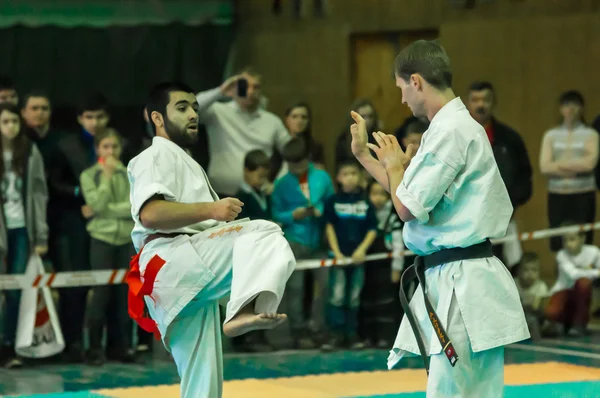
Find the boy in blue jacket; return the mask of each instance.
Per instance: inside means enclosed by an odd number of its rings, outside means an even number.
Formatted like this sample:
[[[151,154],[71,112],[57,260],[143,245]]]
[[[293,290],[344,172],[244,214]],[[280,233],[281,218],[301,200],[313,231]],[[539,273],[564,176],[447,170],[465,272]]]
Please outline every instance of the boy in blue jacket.
[[[309,162],[308,148],[302,139],[293,139],[284,147],[282,156],[289,166],[289,172],[276,181],[272,197],[272,209],[273,221],[280,224],[297,260],[312,258],[320,247],[322,240],[324,205],[326,199],[334,193],[333,183],[327,172],[316,168]],[[295,271],[288,281],[286,292],[288,307],[287,313],[292,331],[294,344],[300,349],[309,349],[316,348],[316,344],[309,335],[307,321],[303,307],[305,279],[308,273],[304,271]],[[317,286],[314,297],[323,299],[327,281],[327,275],[326,270],[314,270],[310,272],[315,279]],[[311,311],[306,311],[322,318],[324,313],[324,302],[321,307],[313,300]]]

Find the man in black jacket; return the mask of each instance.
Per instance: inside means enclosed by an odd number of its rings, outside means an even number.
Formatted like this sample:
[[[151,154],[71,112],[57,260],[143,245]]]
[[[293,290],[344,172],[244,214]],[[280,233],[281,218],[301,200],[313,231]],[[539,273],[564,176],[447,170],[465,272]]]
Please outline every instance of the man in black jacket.
[[[508,191],[515,212],[518,207],[528,202],[532,195],[532,169],[527,150],[521,137],[515,130],[500,122],[492,115],[495,103],[495,94],[492,84],[486,81],[477,81],[470,85],[467,105],[472,117],[484,127],[491,145],[500,173]],[[502,247],[495,247],[495,254],[502,259]],[[510,267],[514,266],[514,261],[503,260]]]
[[[48,223],[50,231],[50,258],[56,271],[74,271],[89,270],[89,236],[86,229],[86,220],[92,216],[91,208],[86,205],[79,187],[79,175],[92,164],[87,143],[82,133],[68,133],[53,129],[50,124],[51,106],[48,96],[41,92],[33,92],[25,96],[22,106],[22,115],[26,125],[28,134],[41,151],[44,161],[49,192],[48,215]],[[68,362],[82,362],[84,358],[83,349],[83,328],[88,288],[84,287],[59,288],[60,297],[59,304],[59,317],[66,344],[64,359]]]

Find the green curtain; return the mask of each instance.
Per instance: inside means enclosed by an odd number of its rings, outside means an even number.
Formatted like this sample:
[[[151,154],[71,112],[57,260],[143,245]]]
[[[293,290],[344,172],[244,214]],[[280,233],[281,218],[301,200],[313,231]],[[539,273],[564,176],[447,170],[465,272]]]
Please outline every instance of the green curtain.
[[[234,0],[228,0],[0,0],[0,29],[17,25],[24,25],[30,27],[50,26],[69,27],[103,27],[116,26],[163,25],[176,22],[194,26],[210,23],[215,24],[232,24],[234,12]]]
[[[178,24],[166,26],[112,27],[103,29],[87,28],[63,28],[51,27],[33,28],[17,27],[0,30],[0,74],[11,76],[15,81],[21,94],[32,89],[42,89],[49,94],[55,106],[67,106],[76,104],[82,97],[96,91],[102,92],[113,106],[125,106],[143,103],[150,88],[160,81],[170,79],[182,80],[198,90],[215,86],[221,81],[234,36],[234,26],[208,25],[193,27]]]

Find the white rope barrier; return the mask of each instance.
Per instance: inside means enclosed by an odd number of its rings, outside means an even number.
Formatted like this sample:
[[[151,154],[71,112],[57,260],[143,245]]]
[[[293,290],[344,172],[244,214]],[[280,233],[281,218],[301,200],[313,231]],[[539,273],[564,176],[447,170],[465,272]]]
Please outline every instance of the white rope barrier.
[[[6,275],[0,275],[0,290],[10,290],[34,288],[49,287],[55,288],[89,286],[99,286],[125,283],[126,269],[83,271],[49,273],[30,276],[24,274]],[[521,233],[517,235],[519,241],[528,241],[544,239],[563,235],[570,232],[582,232],[600,229],[600,222],[587,224]],[[351,259],[338,262],[334,259],[325,259],[303,260],[297,263],[297,270],[313,269],[338,265],[344,265],[352,263]],[[375,261],[394,257],[392,253],[376,253],[366,256],[365,261]],[[493,245],[514,240],[516,236],[512,235],[492,241]],[[397,257],[415,255],[411,251],[399,252]]]

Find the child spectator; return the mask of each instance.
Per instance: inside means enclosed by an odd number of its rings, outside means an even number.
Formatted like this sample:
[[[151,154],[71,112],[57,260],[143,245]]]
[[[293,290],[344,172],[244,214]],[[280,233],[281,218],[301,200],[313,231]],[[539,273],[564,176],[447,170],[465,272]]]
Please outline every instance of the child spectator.
[[[534,341],[541,338],[540,326],[543,320],[543,300],[548,297],[548,288],[545,282],[540,279],[539,274],[540,266],[538,254],[530,252],[524,254],[518,267],[518,275],[515,280],[526,317],[531,337]]]
[[[87,224],[87,230],[90,235],[90,262],[92,270],[104,270],[118,268],[127,268],[134,252],[131,240],[131,234],[134,224],[131,217],[130,190],[126,168],[119,160],[121,149],[121,139],[114,130],[107,129],[94,135],[94,139],[98,161],[95,165],[85,170],[80,176],[80,186],[86,202],[92,209],[94,216]],[[135,358],[131,338],[133,324],[127,312],[127,285],[94,287],[88,318],[90,347],[87,359],[93,365],[101,365],[106,361],[102,346],[102,337],[105,324],[107,328],[107,358],[126,362],[133,362]]]
[[[309,153],[305,140],[294,138],[284,146],[282,155],[284,161],[288,162],[289,172],[276,181],[272,197],[273,220],[280,224],[297,260],[308,259],[314,256],[319,249],[322,241],[323,219],[325,200],[334,193],[333,183],[327,172],[316,168],[309,160]],[[295,271],[288,281],[285,296],[287,300],[286,304],[293,340],[296,348],[303,349],[317,348],[312,336],[308,336],[307,313],[313,314],[314,318],[323,316],[325,306],[313,299],[310,310],[304,311],[305,278],[309,273],[305,271]],[[327,281],[327,269],[321,269],[309,271],[316,281],[317,289],[314,295],[317,299],[324,297]],[[318,324],[314,326],[315,330],[321,327],[322,320],[312,319]]]
[[[23,125],[18,107],[10,102],[0,103],[0,154],[4,157],[0,164],[0,194],[2,214],[0,218],[0,256],[5,274],[21,274],[25,273],[29,258],[32,253],[42,256],[48,251],[48,229],[46,220],[47,190],[42,155],[23,132]],[[3,339],[0,351],[0,366],[7,368],[21,367],[22,362],[17,356],[14,350],[21,295],[21,290],[5,290],[5,311],[3,315]]]
[[[421,143],[422,137],[428,128],[428,123],[422,121],[417,119],[412,121],[407,125],[405,129],[404,134],[401,138],[401,143],[403,148],[407,148],[411,143],[417,152]]]
[[[252,150],[245,156],[244,167],[244,180],[236,196],[240,200],[244,203],[241,213],[238,215],[238,219],[247,218],[254,220],[259,219],[268,220],[272,220],[271,209],[271,199],[264,189],[268,182],[271,161],[267,155],[261,150]],[[232,343],[235,349],[242,352],[272,352],[274,349],[266,339],[266,335],[264,330],[255,331],[233,338]]]
[[[365,282],[361,298],[361,335],[367,340],[368,344],[383,349],[390,348],[399,327],[402,311],[398,296],[400,276],[404,266],[404,257],[395,257],[393,258],[370,262],[365,268]],[[369,252],[376,253],[392,252],[395,256],[399,254],[405,249],[402,238],[402,223],[393,206],[389,193],[378,182],[373,181],[368,188],[369,199],[375,210],[378,224],[378,234]]]
[[[246,155],[244,163],[244,181],[241,185],[240,189],[236,195],[244,204],[242,210],[237,219],[248,218],[253,220],[258,219],[271,220],[271,203],[270,195],[263,190],[268,181],[271,160],[262,150],[253,150]]]
[[[330,326],[331,335],[327,343],[321,347],[323,351],[331,351],[344,344],[353,349],[362,349],[365,345],[358,337],[358,312],[360,304],[360,297],[364,282],[364,262],[367,252],[377,236],[377,220],[373,206],[368,202],[363,191],[360,187],[361,170],[356,162],[351,160],[344,160],[338,166],[337,180],[341,191],[328,199],[325,208],[326,234],[330,249],[336,260],[341,261],[351,257],[353,263],[349,265],[337,266],[330,270],[330,287],[329,314],[328,319]]]
[[[585,232],[573,232],[564,234],[562,243],[564,248],[557,252],[558,278],[550,292],[552,295],[545,311],[545,316],[549,323],[543,330],[551,335],[559,332],[558,324],[562,324],[569,335],[576,337],[587,335],[587,325],[589,321],[592,292],[592,280],[600,277],[600,249],[592,245],[584,244],[586,237]],[[574,225],[573,222],[566,225]]]

